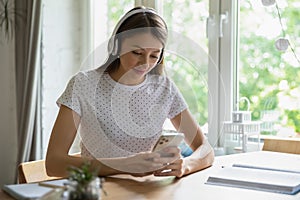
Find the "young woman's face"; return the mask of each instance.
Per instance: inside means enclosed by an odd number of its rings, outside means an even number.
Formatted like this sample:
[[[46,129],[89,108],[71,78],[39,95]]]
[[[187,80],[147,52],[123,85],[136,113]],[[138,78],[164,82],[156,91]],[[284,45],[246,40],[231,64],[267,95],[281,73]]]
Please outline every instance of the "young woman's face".
[[[149,33],[144,33],[140,34],[137,34],[123,40],[121,45],[120,58],[120,65],[116,73],[118,74],[118,81],[125,84],[137,84],[143,81],[146,74],[153,69],[154,66],[158,63],[163,47],[162,43],[156,38]]]

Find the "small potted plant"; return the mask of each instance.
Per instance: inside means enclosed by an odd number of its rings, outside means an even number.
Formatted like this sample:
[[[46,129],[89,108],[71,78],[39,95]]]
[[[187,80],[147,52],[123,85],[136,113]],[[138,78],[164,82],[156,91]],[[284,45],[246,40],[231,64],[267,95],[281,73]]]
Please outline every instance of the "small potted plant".
[[[88,162],[83,164],[80,168],[75,167],[71,167],[69,170],[69,181],[67,187],[67,192],[68,200],[99,200],[101,196],[100,187],[101,189],[101,179],[97,176],[97,172],[96,171],[91,169],[91,165]]]

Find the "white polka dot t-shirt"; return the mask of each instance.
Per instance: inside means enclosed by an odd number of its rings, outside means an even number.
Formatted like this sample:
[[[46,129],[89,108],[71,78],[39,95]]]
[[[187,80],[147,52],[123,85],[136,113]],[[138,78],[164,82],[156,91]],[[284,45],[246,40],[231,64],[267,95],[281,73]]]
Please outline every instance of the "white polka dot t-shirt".
[[[98,69],[78,73],[70,80],[64,92],[57,101],[58,105],[65,105],[77,113],[81,116],[81,122],[79,127],[79,131],[81,138],[81,154],[85,156],[99,158],[107,158],[128,156],[139,152],[150,151],[153,146],[161,134],[162,126],[167,117],[171,119],[187,108],[187,104],[173,82],[165,76],[154,75],[148,74],[145,79],[141,84],[133,86],[129,86],[118,83],[111,78],[109,74],[105,73],[100,68]]]

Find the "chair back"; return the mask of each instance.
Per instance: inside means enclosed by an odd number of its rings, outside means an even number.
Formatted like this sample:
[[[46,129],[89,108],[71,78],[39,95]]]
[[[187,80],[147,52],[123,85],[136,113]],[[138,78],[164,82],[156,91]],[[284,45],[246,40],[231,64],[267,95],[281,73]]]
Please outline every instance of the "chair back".
[[[296,154],[300,154],[300,139],[296,138],[290,138],[286,139],[278,138],[274,139],[276,138],[269,139],[271,138],[265,138],[264,141],[263,149],[261,150],[268,151],[272,151],[279,152]]]
[[[44,181],[51,180],[59,179],[62,177],[51,177],[47,175],[45,165],[45,160],[39,160],[35,161],[31,161],[22,163],[18,166],[18,180],[20,184],[23,183],[31,183]]]

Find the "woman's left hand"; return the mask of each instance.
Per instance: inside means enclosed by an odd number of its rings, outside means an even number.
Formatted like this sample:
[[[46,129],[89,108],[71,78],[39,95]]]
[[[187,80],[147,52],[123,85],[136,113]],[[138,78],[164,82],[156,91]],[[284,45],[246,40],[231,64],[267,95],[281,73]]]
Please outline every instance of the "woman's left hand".
[[[154,172],[153,174],[156,176],[175,176],[179,178],[183,176],[185,173],[185,169],[186,167],[185,162],[183,158],[180,158],[175,161],[171,163],[169,163],[163,168]]]

